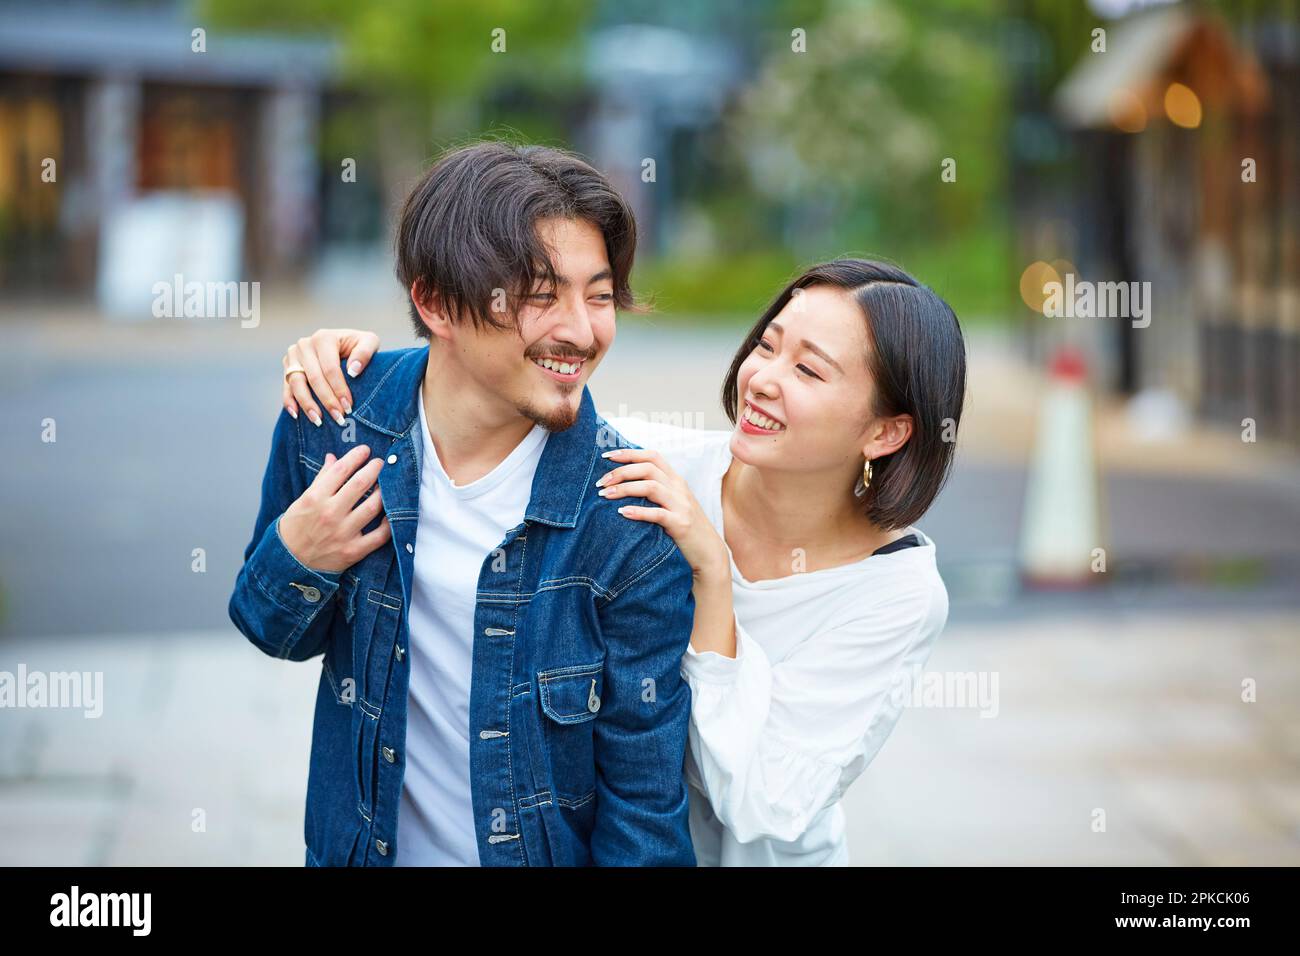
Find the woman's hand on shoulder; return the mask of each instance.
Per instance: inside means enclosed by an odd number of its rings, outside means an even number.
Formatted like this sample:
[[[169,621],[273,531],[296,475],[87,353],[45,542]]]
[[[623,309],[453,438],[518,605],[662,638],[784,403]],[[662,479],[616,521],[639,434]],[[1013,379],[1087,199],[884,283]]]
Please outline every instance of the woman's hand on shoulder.
[[[358,376],[380,346],[376,333],[354,329],[319,329],[309,337],[301,338],[287,349],[281,363],[287,374],[291,368],[300,370],[283,376],[282,405],[295,419],[300,408],[313,423],[319,426],[322,422],[320,405],[324,406],[331,418],[340,424],[352,410],[352,397],[340,369],[340,361],[349,358],[348,373],[352,378]]]
[[[640,448],[614,448],[601,456],[620,464],[597,481],[601,496],[606,498],[643,497],[655,503],[658,507],[627,505],[619,507],[619,513],[630,520],[646,521],[658,524],[671,536],[690,565],[697,580],[704,578],[730,579],[730,560],[723,540],[711,523],[684,479],[675,472],[659,452]]]

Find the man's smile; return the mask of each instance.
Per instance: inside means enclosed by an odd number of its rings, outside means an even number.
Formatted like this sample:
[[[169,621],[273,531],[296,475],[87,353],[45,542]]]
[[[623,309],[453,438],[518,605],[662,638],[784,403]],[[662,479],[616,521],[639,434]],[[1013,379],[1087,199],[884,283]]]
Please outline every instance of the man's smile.
[[[550,377],[559,382],[572,383],[577,382],[581,376],[583,367],[586,363],[586,359],[568,359],[563,361],[549,357],[531,358],[532,363]]]

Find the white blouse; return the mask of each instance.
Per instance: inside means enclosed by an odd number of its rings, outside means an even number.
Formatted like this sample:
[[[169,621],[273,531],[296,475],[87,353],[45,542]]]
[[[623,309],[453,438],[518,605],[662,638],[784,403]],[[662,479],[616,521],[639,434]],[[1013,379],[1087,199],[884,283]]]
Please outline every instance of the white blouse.
[[[912,680],[917,680],[948,615],[948,596],[935,564],[935,542],[914,527],[907,528],[922,544],[835,567],[759,581],[746,580],[731,560],[738,657],[687,649],[681,670],[693,694],[685,777],[689,784],[691,833],[699,866],[847,865],[849,861],[841,796],[877,753],[900,716]],[[724,530],[720,486],[731,461],[729,431],[705,431],[623,417],[606,420],[630,441],[660,452],[689,485],[715,529]]]

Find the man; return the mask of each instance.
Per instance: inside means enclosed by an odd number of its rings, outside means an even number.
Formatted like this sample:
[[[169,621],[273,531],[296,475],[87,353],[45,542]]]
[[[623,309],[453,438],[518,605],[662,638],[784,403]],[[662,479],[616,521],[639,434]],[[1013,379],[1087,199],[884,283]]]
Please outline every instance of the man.
[[[683,774],[691,693],[678,672],[693,622],[692,571],[658,525],[626,521],[597,493],[596,480],[614,467],[600,452],[621,442],[596,415],[586,382],[615,338],[615,307],[628,306],[636,227],[630,210],[608,181],[576,156],[552,149],[480,143],[451,152],[431,169],[406,200],[397,235],[398,277],[410,294],[412,319],[428,347],[378,353],[352,385],[351,416],[323,422],[282,413],[276,427],[256,525],[230,604],[231,619],[256,646],[271,656],[300,661],[324,654],[316,706],[305,822],[308,865],[694,865]]]

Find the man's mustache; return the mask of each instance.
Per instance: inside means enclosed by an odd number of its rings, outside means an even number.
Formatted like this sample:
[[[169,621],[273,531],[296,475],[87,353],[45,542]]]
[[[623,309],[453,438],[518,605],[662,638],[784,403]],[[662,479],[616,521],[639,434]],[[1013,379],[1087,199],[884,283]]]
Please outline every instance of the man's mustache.
[[[560,362],[584,362],[595,358],[598,351],[594,348],[585,352],[564,352],[548,351],[526,352],[526,357],[533,359],[549,359]]]

